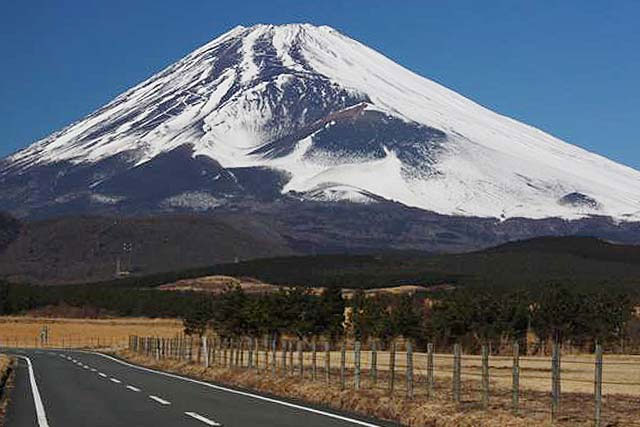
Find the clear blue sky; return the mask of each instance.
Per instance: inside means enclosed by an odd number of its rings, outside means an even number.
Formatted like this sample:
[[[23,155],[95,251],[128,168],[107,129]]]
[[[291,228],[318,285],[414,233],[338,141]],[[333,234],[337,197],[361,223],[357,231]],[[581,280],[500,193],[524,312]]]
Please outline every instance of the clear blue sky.
[[[329,25],[376,49],[419,74],[435,80],[495,110],[545,130],[568,141],[640,169],[638,125],[640,116],[640,1],[461,1],[340,1],[264,0],[260,1],[68,0],[61,2],[47,0],[3,1],[0,26],[0,157],[9,154],[95,110],[115,96],[237,24],[305,22]]]

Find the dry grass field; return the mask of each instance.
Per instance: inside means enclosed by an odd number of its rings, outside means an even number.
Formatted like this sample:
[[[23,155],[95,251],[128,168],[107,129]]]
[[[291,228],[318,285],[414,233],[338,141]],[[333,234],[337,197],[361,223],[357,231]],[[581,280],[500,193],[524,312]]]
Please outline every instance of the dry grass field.
[[[0,427],[4,426],[4,416],[6,412],[7,401],[7,386],[9,378],[8,377],[8,371],[11,364],[10,358],[6,355],[0,354]]]
[[[64,348],[83,347],[119,347],[126,346],[130,335],[174,336],[183,331],[182,321],[167,319],[120,318],[108,319],[77,319],[34,317],[0,317],[0,346],[17,347],[29,347],[40,346],[40,332],[45,325],[48,329],[48,346]]]
[[[350,349],[346,354],[346,388],[342,390],[339,383],[341,353],[335,350],[330,352],[331,384],[327,385],[324,380],[325,352],[318,351],[316,357],[318,372],[317,381],[311,381],[312,353],[304,352],[304,380],[300,379],[299,374],[284,376],[256,375],[255,370],[236,370],[220,367],[204,369],[201,364],[147,358],[121,351],[128,345],[130,335],[172,338],[181,334],[183,328],[180,320],[131,318],[97,319],[77,319],[34,317],[0,317],[0,346],[17,347],[40,347],[40,333],[43,326],[47,326],[49,333],[48,347],[120,349],[120,354],[141,363],[226,383],[330,405],[340,409],[366,413],[414,426],[495,425],[516,426],[548,423],[550,416],[551,363],[549,357],[520,357],[520,412],[518,416],[511,415],[512,357],[490,357],[490,402],[487,410],[481,406],[481,360],[479,356],[464,355],[462,362],[462,401],[459,405],[452,403],[451,384],[453,360],[451,354],[435,354],[434,359],[435,395],[428,399],[426,381],[427,354],[414,352],[414,400],[405,400],[405,369],[407,361],[405,351],[398,351],[396,356],[395,391],[391,394],[389,388],[389,352],[377,352],[377,382],[370,377],[371,351],[363,350],[361,354],[361,390],[354,393],[354,352]],[[637,425],[635,410],[640,407],[640,356],[622,355],[605,355],[603,373],[603,415],[606,425]],[[594,408],[594,359],[592,355],[567,355],[562,358],[562,392],[560,425],[591,425]],[[259,352],[259,359],[264,368],[266,360],[272,361],[272,355]],[[279,373],[282,353],[278,351],[276,359]],[[246,365],[249,353],[245,351],[242,355]],[[218,349],[217,360],[221,360],[222,352]],[[296,353],[293,360],[297,367],[298,357]]]
[[[640,356],[624,355],[605,355],[603,366],[603,394],[626,394],[640,397]],[[571,393],[592,393],[594,385],[595,363],[593,355],[573,355],[562,358],[562,390]],[[536,391],[548,391],[551,383],[551,360],[547,357],[530,357],[520,357],[520,387]],[[511,387],[513,361],[511,357],[492,356],[489,363],[491,383],[497,387]],[[451,354],[434,354],[434,375],[436,379],[450,379],[453,367],[453,358]],[[481,378],[481,356],[463,355],[462,370],[462,377],[471,380]],[[426,353],[414,353],[414,374],[421,376],[426,376],[427,357]],[[387,370],[389,363],[389,352],[378,352],[378,370]],[[398,351],[396,359],[396,368],[402,375],[406,366],[406,355]],[[361,366],[366,370],[370,365],[370,351],[363,351],[361,357]],[[347,366],[353,366],[353,352],[347,352]],[[332,352],[331,359],[334,364],[340,360],[339,352]],[[305,353],[305,364],[311,365],[311,354]],[[319,354],[317,363],[323,363],[324,354]]]
[[[10,360],[8,356],[1,354],[0,355],[0,378],[2,378],[7,370],[10,364]]]

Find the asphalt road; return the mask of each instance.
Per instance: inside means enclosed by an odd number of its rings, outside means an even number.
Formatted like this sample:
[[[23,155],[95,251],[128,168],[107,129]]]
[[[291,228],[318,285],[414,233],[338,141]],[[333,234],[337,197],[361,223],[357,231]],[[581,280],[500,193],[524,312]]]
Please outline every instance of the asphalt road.
[[[363,419],[324,409],[227,388],[213,384],[201,382],[132,365],[104,355],[72,351],[25,350],[6,350],[19,357],[15,388],[12,392],[6,422],[6,427],[138,427],[151,426],[155,427],[256,426],[326,427],[367,426],[388,426],[393,424]]]

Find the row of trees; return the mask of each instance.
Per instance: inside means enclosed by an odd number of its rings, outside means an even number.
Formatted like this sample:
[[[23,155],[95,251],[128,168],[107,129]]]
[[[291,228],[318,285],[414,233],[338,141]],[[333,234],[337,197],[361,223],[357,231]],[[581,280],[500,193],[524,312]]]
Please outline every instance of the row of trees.
[[[251,336],[257,337],[266,335],[276,337],[285,334],[304,339],[316,336],[323,336],[336,341],[344,332],[343,325],[345,306],[340,290],[330,288],[318,295],[305,288],[296,288],[289,290],[283,290],[270,294],[248,295],[239,288],[229,288],[228,291],[217,297],[203,300],[188,313],[184,319],[185,333],[202,335],[209,326],[223,337]]]
[[[381,293],[372,296],[359,291],[350,299],[344,300],[339,289],[329,289],[320,294],[301,287],[269,294],[249,295],[238,289],[231,289],[218,296],[194,292],[168,292],[153,289],[111,286],[74,286],[44,287],[0,283],[0,314],[19,314],[35,308],[60,305],[95,308],[97,312],[122,316],[183,317],[187,333],[202,334],[207,327],[224,336],[279,336],[284,334],[301,338],[322,337],[337,340],[344,336],[365,342],[375,340],[384,344],[399,336],[413,340],[419,347],[430,341],[445,349],[458,341],[471,351],[486,343],[497,349],[518,339],[525,346],[528,332],[533,332],[542,344],[553,341],[567,343],[588,350],[597,340],[612,350],[640,350],[640,319],[633,315],[634,301],[629,295],[602,291],[578,291],[562,286],[547,286],[535,291],[492,292],[488,290],[464,289],[427,296],[392,295]]]
[[[499,348],[501,344],[510,343],[517,339],[523,345],[527,344],[527,332],[534,332],[538,346],[553,342],[563,343],[588,350],[598,341],[612,348],[623,343],[626,337],[636,340],[640,337],[629,336],[629,326],[638,319],[633,317],[633,301],[628,295],[602,291],[594,292],[579,292],[560,286],[547,286],[536,292],[521,292],[500,293],[461,291],[455,292],[437,301],[431,308],[428,334],[444,343],[458,341],[477,346],[483,343],[491,344],[495,348]]]
[[[49,306],[67,306],[87,308],[95,311],[117,316],[173,318],[184,318],[193,306],[200,305],[201,301],[211,299],[204,295],[191,292],[170,292],[147,288],[138,288],[103,285],[36,286],[21,284],[12,284],[0,282],[0,315],[14,315]]]
[[[363,342],[375,340],[385,346],[394,338],[403,337],[422,347],[429,341],[444,349],[459,341],[471,352],[483,344],[489,344],[496,351],[517,339],[526,347],[528,331],[535,333],[541,343],[555,341],[589,349],[597,341],[613,347],[623,342],[629,335],[633,304],[628,295],[599,292],[590,293],[576,292],[564,287],[551,286],[534,293],[521,291],[500,293],[465,290],[444,293],[433,299],[410,295],[396,295],[379,293],[372,296],[360,291],[348,300],[343,300],[340,291],[331,289],[317,295],[309,290],[298,288],[265,295],[247,295],[240,289],[230,289],[220,296],[204,299],[185,316],[184,321],[186,333],[201,335],[210,327],[223,337],[252,336],[264,336],[277,337],[284,334],[304,339],[321,336],[334,341],[344,336]]]

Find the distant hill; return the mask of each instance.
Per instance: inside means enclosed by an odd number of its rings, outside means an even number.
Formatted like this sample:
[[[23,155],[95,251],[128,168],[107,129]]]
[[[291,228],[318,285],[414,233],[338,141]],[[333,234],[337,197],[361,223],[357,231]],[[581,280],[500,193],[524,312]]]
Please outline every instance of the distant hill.
[[[119,258],[121,270],[130,270],[132,274],[147,275],[158,272],[180,270],[250,258],[293,254],[285,241],[262,224],[250,221],[243,222],[243,228],[239,228],[222,219],[184,215],[140,218],[79,217],[55,219],[25,223],[19,232],[10,220],[4,221],[9,225],[0,231],[0,278],[4,277],[12,281],[49,284],[93,282],[113,279],[116,272],[116,265]],[[2,250],[2,241],[13,242]]]
[[[591,237],[547,237],[527,239],[537,228],[528,228],[509,219],[501,224],[506,232],[501,235],[485,232],[481,222],[474,229],[468,221],[443,223],[429,220],[417,210],[402,210],[405,221],[395,222],[381,209],[376,216],[354,215],[354,210],[337,203],[315,217],[320,205],[305,202],[298,205],[285,205],[269,216],[246,206],[236,211],[212,215],[184,214],[132,217],[80,216],[21,222],[5,215],[0,217],[0,277],[11,281],[47,284],[106,282],[114,280],[119,258],[120,270],[131,272],[130,284],[157,285],[182,279],[214,275],[255,277],[268,283],[350,287],[379,287],[419,284],[431,285],[449,283],[464,285],[511,286],[556,281],[596,284],[604,283],[635,284],[640,276],[640,246],[614,244]],[[558,228],[557,233],[609,235],[597,227],[598,220],[586,220],[581,229]],[[284,225],[273,217],[296,217],[296,226]],[[328,223],[320,219],[329,215],[339,219],[340,223]],[[623,242],[625,234],[621,231],[610,237]]]
[[[612,289],[634,290],[640,287],[640,246],[618,245],[587,237],[549,237],[509,243],[485,250],[461,254],[436,255],[414,252],[390,252],[372,255],[330,255],[285,257],[255,260],[214,266],[204,269],[181,272],[178,276],[193,277],[217,274],[240,277],[249,276],[269,283],[287,285],[359,287],[365,288],[408,285],[431,285],[452,284],[458,286],[487,287],[496,288],[533,287],[549,283],[561,283],[585,288],[589,287],[608,286]]]

